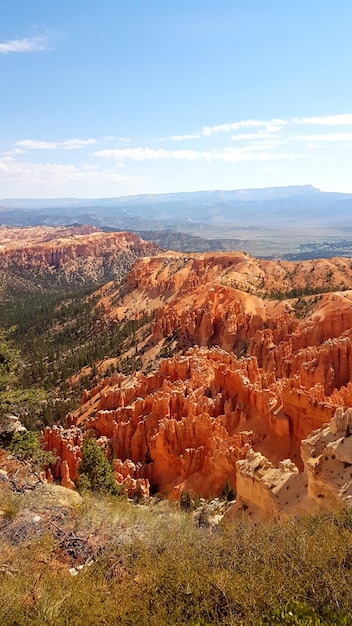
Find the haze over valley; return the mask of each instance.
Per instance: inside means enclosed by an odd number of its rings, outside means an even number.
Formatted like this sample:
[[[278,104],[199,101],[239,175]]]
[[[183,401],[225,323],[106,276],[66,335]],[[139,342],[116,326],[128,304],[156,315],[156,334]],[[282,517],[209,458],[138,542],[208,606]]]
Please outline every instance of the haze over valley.
[[[258,256],[281,256],[290,255],[289,258],[309,258],[328,257],[337,255],[349,256],[352,244],[352,194],[323,192],[310,185],[276,188],[166,194],[94,199],[6,199],[0,200],[0,223],[9,226],[91,224],[102,229],[131,230],[167,248],[192,251],[241,249]]]

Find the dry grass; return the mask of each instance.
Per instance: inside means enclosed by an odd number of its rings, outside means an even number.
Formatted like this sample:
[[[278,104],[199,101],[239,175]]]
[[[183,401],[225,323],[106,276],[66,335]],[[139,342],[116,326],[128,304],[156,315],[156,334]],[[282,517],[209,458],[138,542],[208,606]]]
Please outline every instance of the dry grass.
[[[68,506],[60,522],[57,507],[48,507],[43,496],[25,497],[22,507],[16,502],[16,512],[5,520],[2,515],[3,537],[0,547],[0,625],[5,626],[185,626],[201,626],[223,624],[301,624],[305,626],[352,624],[352,511],[340,510],[334,513],[292,519],[284,523],[253,523],[241,520],[213,531],[198,527],[194,522],[193,517],[164,502],[157,505],[139,506],[113,499],[86,497],[80,506]],[[81,538],[87,549],[84,562],[93,562],[90,566],[85,565],[76,576],[71,576],[69,568],[78,564],[80,554],[65,552],[63,547],[70,537]],[[13,542],[4,525],[30,523],[34,514],[42,518],[35,533]],[[281,617],[289,605],[288,617]]]

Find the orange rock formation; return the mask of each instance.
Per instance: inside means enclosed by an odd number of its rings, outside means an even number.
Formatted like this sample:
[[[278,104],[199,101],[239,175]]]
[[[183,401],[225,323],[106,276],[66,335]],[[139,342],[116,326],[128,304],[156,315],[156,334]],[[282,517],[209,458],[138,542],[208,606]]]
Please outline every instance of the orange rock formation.
[[[160,249],[153,243],[144,241],[138,236],[128,232],[116,232],[106,233],[93,226],[49,227],[18,228],[0,227],[0,265],[2,273],[13,266],[29,270],[35,270],[39,272],[61,270],[72,276],[79,270],[93,279],[100,279],[100,275],[115,275],[113,263],[123,255],[126,257],[126,269],[128,269],[136,257],[157,253]]]
[[[340,499],[352,505],[352,408],[345,409],[339,408],[335,413],[329,425],[315,431],[306,439],[302,443],[302,456],[307,476],[308,490],[308,496],[320,504],[334,504]]]
[[[99,304],[109,319],[136,318],[146,312],[154,312],[155,317],[150,329],[141,330],[134,347],[143,356],[145,366],[150,365],[164,348],[176,355],[161,362],[153,374],[137,374],[126,378],[121,375],[102,381],[98,387],[84,394],[81,407],[74,417],[78,428],[94,430],[97,437],[107,437],[110,449],[118,460],[115,466],[118,480],[147,480],[153,489],[176,498],[181,490],[205,496],[218,495],[227,480],[235,487],[237,460],[243,459],[251,447],[275,465],[289,457],[303,471],[300,449],[301,440],[330,420],[339,406],[349,407],[352,401],[351,356],[352,315],[352,269],[348,258],[299,262],[260,261],[241,253],[207,254],[180,254],[170,252],[137,260],[123,285],[117,293],[112,284],[102,290]],[[75,467],[69,465],[71,479],[76,477],[79,454],[77,450]],[[292,470],[285,464],[285,472]]]

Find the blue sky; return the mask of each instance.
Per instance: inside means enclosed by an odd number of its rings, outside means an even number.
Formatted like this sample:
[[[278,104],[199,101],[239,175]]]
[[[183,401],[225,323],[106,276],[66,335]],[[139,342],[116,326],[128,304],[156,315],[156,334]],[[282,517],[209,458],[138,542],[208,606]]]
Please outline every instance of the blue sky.
[[[324,190],[352,191],[352,36],[352,2],[348,0],[95,0],[2,0],[0,7],[0,74],[1,80],[0,197],[97,197],[164,192],[312,184]]]

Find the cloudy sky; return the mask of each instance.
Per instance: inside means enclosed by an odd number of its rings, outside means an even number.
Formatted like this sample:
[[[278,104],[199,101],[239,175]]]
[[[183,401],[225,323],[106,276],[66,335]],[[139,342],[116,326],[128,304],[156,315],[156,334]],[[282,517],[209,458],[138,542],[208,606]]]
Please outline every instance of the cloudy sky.
[[[352,1],[346,0],[67,0],[2,0],[0,7],[0,74],[1,78],[0,197],[96,197],[213,189],[233,189],[310,183],[324,190],[352,191]]]

